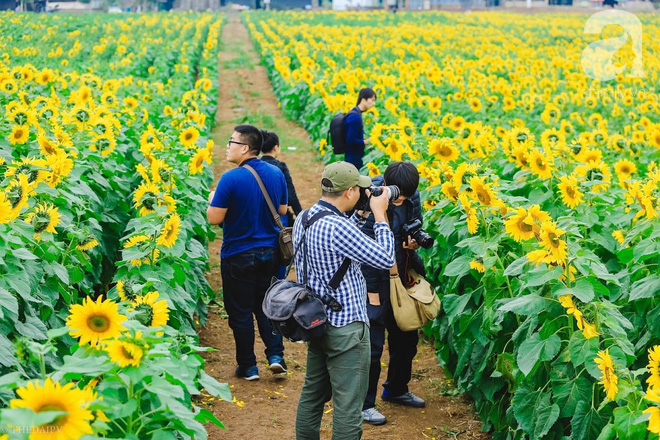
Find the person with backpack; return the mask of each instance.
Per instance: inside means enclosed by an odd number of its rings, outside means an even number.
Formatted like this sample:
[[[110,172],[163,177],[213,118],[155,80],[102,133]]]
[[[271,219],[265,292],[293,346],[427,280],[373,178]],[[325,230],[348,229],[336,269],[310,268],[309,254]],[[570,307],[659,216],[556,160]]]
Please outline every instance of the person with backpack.
[[[224,303],[236,344],[236,375],[247,380],[258,380],[259,375],[254,348],[255,336],[253,314],[256,318],[260,335],[266,347],[265,352],[271,371],[275,374],[287,373],[287,367],[283,356],[284,348],[281,335],[277,334],[263,312],[262,305],[265,293],[280,266],[278,247],[279,229],[266,200],[262,186],[281,216],[287,213],[287,188],[284,175],[278,168],[257,158],[262,148],[263,138],[260,129],[250,125],[238,125],[228,141],[226,153],[227,160],[239,166],[223,174],[211,199],[207,212],[209,223],[223,225],[223,240],[221,250],[221,270]]]
[[[330,295],[341,305],[340,310],[330,305],[325,307],[329,324],[324,335],[309,342],[305,379],[297,410],[296,423],[296,440],[318,440],[325,401],[333,400],[333,440],[358,440],[362,434],[362,406],[367,392],[370,352],[368,317],[366,307],[367,290],[360,266],[365,264],[385,270],[394,266],[394,240],[385,214],[389,201],[385,190],[379,197],[370,197],[370,207],[374,216],[373,231],[375,239],[363,234],[357,226],[362,217],[355,213],[350,219],[344,214],[354,209],[362,191],[371,186],[371,178],[360,175],[355,166],[346,162],[335,162],[325,168],[321,179],[322,199],[297,218],[294,225],[293,238],[296,249],[305,246],[306,252],[297,252],[295,259],[297,280],[306,279],[307,285],[319,296]],[[329,289],[330,281],[343,266],[347,269],[336,290]],[[302,224],[311,217],[318,219],[310,225]],[[315,216],[322,211],[328,211],[333,215]],[[303,231],[306,237],[302,243]],[[306,254],[307,264],[303,262]]]
[[[362,113],[374,107],[376,102],[376,93],[370,88],[362,88],[358,94],[357,105],[346,114],[341,114],[334,117],[330,124],[329,134],[334,154],[345,154],[345,161],[352,164],[359,170],[363,167],[363,163],[362,159],[364,155],[366,146],[370,143],[369,139],[364,139],[364,133]]]
[[[381,358],[385,342],[385,331],[388,335],[389,362],[386,381],[383,385],[382,400],[406,406],[420,408],[425,406],[425,401],[408,390],[408,384],[411,378],[413,360],[417,352],[418,330],[404,331],[399,328],[395,319],[390,298],[390,271],[363,265],[361,269],[366,281],[368,293],[367,311],[370,321],[371,360],[368,391],[363,407],[364,422],[375,425],[385,424],[388,419],[375,408],[378,383],[381,370]],[[426,273],[423,262],[416,251],[421,246],[406,233],[406,225],[422,220],[422,211],[418,189],[419,173],[415,165],[409,162],[398,161],[390,164],[382,175],[373,179],[373,185],[396,185],[400,191],[400,197],[390,202],[387,211],[387,217],[395,239],[395,251],[397,268],[405,286],[408,270],[412,269],[423,277]],[[370,215],[360,230],[366,234],[372,236],[374,217]]]

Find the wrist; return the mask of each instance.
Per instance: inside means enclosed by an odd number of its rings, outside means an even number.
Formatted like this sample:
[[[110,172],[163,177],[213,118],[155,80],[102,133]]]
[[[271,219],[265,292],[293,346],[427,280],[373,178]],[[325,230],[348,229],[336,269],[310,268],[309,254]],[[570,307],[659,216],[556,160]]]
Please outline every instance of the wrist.
[[[386,216],[385,213],[374,213],[374,218],[375,222],[387,222]]]

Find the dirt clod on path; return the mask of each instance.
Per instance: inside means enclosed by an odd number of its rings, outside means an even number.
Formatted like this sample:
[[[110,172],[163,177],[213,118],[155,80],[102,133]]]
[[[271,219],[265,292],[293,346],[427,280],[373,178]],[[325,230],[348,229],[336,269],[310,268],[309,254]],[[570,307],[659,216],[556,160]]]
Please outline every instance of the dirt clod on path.
[[[279,158],[287,163],[303,208],[308,208],[320,198],[319,181],[324,166],[313,151],[313,144],[303,128],[283,116],[274,97],[270,83],[238,14],[228,14],[228,21],[223,29],[220,59],[220,90],[218,114],[213,136],[216,146],[214,153],[214,187],[224,171],[235,166],[225,161],[225,145],[236,124],[247,123],[276,132],[280,137],[283,154]],[[285,357],[290,371],[285,377],[275,376],[268,371],[263,344],[257,334],[255,348],[261,380],[250,382],[235,377],[235,343],[219,298],[219,303],[211,305],[207,324],[199,332],[202,346],[214,347],[217,351],[205,354],[206,372],[220,381],[229,383],[235,403],[205,399],[197,403],[212,411],[228,428],[223,429],[207,424],[210,440],[248,440],[261,438],[294,439],[296,409],[304,379],[307,349],[305,344],[285,342]],[[427,401],[425,409],[407,408],[383,402],[378,399],[378,407],[388,418],[388,423],[382,426],[363,425],[364,431],[363,438],[369,440],[460,439],[490,439],[489,435],[480,432],[481,424],[466,397],[457,396],[447,382],[434,354],[434,348],[429,342],[421,340],[418,347],[418,354],[413,364],[413,377],[409,389]],[[221,294],[220,257],[221,233],[210,245],[211,269],[207,276],[213,288]],[[332,402],[326,404],[322,425],[322,439],[330,439],[332,428]],[[386,379],[388,355],[384,354],[380,385]]]

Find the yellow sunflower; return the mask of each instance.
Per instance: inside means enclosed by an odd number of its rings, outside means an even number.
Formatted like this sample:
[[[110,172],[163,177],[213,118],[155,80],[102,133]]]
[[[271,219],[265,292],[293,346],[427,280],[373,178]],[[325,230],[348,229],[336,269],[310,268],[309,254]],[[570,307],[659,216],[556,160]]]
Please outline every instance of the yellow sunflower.
[[[594,360],[602,374],[599,384],[603,385],[608,399],[614,400],[618,391],[618,378],[615,371],[613,361],[609,354],[609,349],[598,352],[598,356]]]
[[[534,235],[534,231],[533,222],[531,225],[528,219],[528,213],[523,207],[519,207],[514,214],[509,217],[505,220],[505,230],[515,241],[519,242],[523,240],[531,239]]]
[[[455,160],[459,157],[459,150],[455,146],[452,140],[448,138],[442,138],[440,139],[433,139],[430,143],[428,149],[430,154],[434,155],[438,158],[444,163],[451,162]]]
[[[40,239],[42,233],[47,232],[54,234],[56,233],[55,227],[60,223],[61,217],[57,208],[53,205],[49,203],[43,203],[36,206],[34,212],[29,213],[26,217],[25,221],[32,224],[35,232],[35,239]]]
[[[142,347],[134,343],[116,339],[110,342],[109,342],[105,349],[111,360],[123,368],[130,366],[138,367],[144,354]]]
[[[460,194],[458,199],[461,204],[466,215],[466,220],[468,231],[472,234],[476,234],[479,224],[479,222],[476,211],[473,207],[468,197],[465,193]]]
[[[660,388],[660,345],[656,345],[648,350],[649,354],[648,356],[649,360],[649,364],[647,366],[650,376],[647,380],[648,388]]]
[[[575,170],[575,175],[584,178],[590,182],[603,182],[601,183],[592,184],[592,192],[598,193],[607,188],[608,188],[611,181],[611,173],[609,167],[605,162],[599,161],[598,162],[590,161],[585,165],[579,165]]]
[[[165,222],[157,239],[157,243],[158,245],[170,248],[175,244],[178,237],[181,221],[179,215],[175,213],[168,218]]]
[[[45,135],[40,134],[37,138],[38,144],[39,142],[39,147],[43,155],[46,156],[51,155],[57,153],[60,149],[58,143],[51,140]]]
[[[478,97],[474,97],[470,99],[469,102],[470,107],[473,112],[477,112],[481,110],[482,106],[482,104]]]
[[[87,251],[92,249],[99,245],[99,243],[93,235],[87,235],[84,239],[80,240],[78,244],[76,245],[76,249],[80,251]]]
[[[167,324],[169,317],[169,309],[165,300],[158,301],[159,295],[158,291],[152,291],[145,295],[137,297],[132,303],[134,307],[128,310],[136,313],[136,318],[139,322],[148,327],[161,327]]]
[[[189,170],[192,175],[197,174],[202,172],[204,168],[203,163],[211,164],[212,160],[211,156],[211,152],[206,148],[199,148],[195,153],[189,162]]]
[[[196,128],[192,127],[188,127],[181,132],[179,136],[180,141],[184,146],[188,148],[192,148],[196,142],[199,137],[199,132]]]
[[[637,168],[634,163],[626,159],[622,159],[615,163],[614,169],[616,174],[619,181],[624,182],[630,179],[631,175],[637,172]]]
[[[583,200],[583,193],[579,189],[579,184],[576,178],[572,176],[561,176],[558,186],[562,200],[568,207],[573,209],[580,204]]]
[[[10,408],[27,408],[37,413],[51,411],[61,411],[67,413],[58,417],[50,423],[35,427],[30,435],[30,440],[77,440],[84,435],[93,433],[90,423],[94,415],[87,409],[90,402],[85,400],[86,394],[79,389],[74,387],[73,383],[62,385],[53,382],[51,378],[47,378],[41,386],[39,381],[31,381],[24,387],[18,388],[16,392],[19,398],[10,401]]]
[[[497,197],[491,187],[494,185],[491,183],[486,184],[483,178],[475,176],[470,179],[469,182],[471,189],[472,189],[471,196],[479,201],[482,205],[487,206],[491,206],[495,204]]]
[[[7,197],[4,192],[0,192],[0,224],[4,224],[8,223],[11,219],[12,211],[12,205],[10,201]]]
[[[26,143],[29,137],[30,131],[28,125],[16,125],[12,127],[12,132],[10,136],[9,140],[12,145],[22,144]]]
[[[545,250],[552,254],[553,257],[556,262],[564,262],[567,257],[567,245],[565,241],[560,238],[565,232],[559,228],[551,221],[546,221],[541,225],[540,240],[541,244]]]
[[[89,343],[93,346],[98,345],[101,341],[119,336],[124,328],[122,324],[127,318],[118,312],[118,308],[116,303],[109,299],[103,300],[99,296],[95,302],[88,297],[83,300],[83,305],[75,304],[70,307],[70,313],[67,319],[67,325],[70,331],[71,336],[80,338],[79,343],[81,345]]]
[[[529,168],[531,169],[532,173],[544,179],[548,179],[552,177],[553,165],[552,158],[548,157],[548,155],[538,150],[533,150],[529,156],[528,159]]]
[[[122,281],[118,281],[116,287],[119,296],[122,301],[132,302],[140,295],[137,295],[138,291],[137,289],[131,281],[124,282]]]
[[[143,182],[138,187],[134,195],[134,208],[139,209],[140,215],[144,216],[152,212],[154,212],[155,208],[161,206],[160,195],[160,190],[158,185],[148,182]]]
[[[621,230],[616,230],[612,232],[612,238],[613,236],[620,245],[624,244],[625,238]]]
[[[470,268],[476,270],[481,273],[483,273],[485,272],[485,268],[484,263],[476,259],[470,262]]]
[[[370,162],[365,165],[369,172],[369,176],[373,178],[381,174],[379,169],[374,163]]]
[[[11,204],[12,209],[10,215],[10,221],[18,217],[24,207],[28,206],[28,198],[34,191],[32,187],[28,183],[28,177],[24,174],[20,174],[17,179],[13,179],[6,188],[5,193],[7,199]]]
[[[458,200],[459,195],[459,191],[454,185],[451,181],[447,181],[442,184],[441,190],[444,195],[452,201],[454,201]]]

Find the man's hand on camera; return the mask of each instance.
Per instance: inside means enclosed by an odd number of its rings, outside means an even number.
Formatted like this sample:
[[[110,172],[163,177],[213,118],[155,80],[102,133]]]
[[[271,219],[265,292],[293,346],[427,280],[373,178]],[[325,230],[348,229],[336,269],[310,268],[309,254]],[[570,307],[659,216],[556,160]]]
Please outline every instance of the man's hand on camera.
[[[377,197],[373,196],[370,197],[370,208],[374,215],[375,222],[387,222],[386,212],[389,206],[388,189],[382,187],[384,190],[381,195]]]
[[[408,240],[403,242],[403,248],[412,250],[416,250],[420,248],[420,246],[409,234],[408,236]]]

